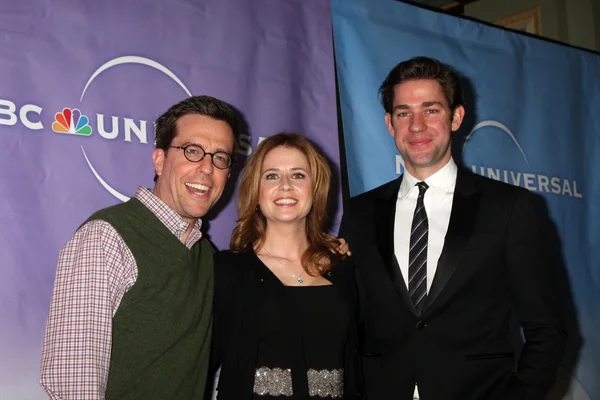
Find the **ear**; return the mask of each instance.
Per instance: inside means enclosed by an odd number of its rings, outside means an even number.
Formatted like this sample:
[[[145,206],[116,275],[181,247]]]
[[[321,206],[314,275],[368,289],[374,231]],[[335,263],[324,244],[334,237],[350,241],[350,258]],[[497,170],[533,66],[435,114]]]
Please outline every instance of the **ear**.
[[[453,112],[452,125],[451,129],[453,132],[457,131],[460,127],[463,121],[465,113],[465,108],[461,105],[459,105]]]
[[[153,150],[152,156],[154,167],[156,174],[160,177],[162,174],[165,156],[165,151],[162,149],[157,148]]]
[[[384,119],[385,117],[386,126],[391,136],[394,137],[394,131],[392,121],[392,117],[390,113],[386,113]]]

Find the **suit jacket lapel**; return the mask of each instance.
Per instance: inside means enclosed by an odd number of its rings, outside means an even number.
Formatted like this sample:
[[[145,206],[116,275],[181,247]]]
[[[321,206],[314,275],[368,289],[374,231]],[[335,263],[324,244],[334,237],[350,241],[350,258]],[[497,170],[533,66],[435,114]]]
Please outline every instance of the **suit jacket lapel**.
[[[376,201],[375,207],[376,239],[377,245],[387,271],[394,286],[410,311],[416,313],[415,309],[408,295],[406,283],[403,277],[394,252],[394,234],[395,212],[399,189],[402,181],[402,176],[389,184],[382,194]]]
[[[474,182],[469,172],[459,168],[449,224],[448,230],[446,235],[442,252],[439,259],[435,275],[427,297],[427,302],[425,306],[425,312],[432,306],[443,290],[447,291],[452,289],[446,286],[461,261],[461,257],[464,249],[472,232],[480,202],[480,194],[477,190]]]

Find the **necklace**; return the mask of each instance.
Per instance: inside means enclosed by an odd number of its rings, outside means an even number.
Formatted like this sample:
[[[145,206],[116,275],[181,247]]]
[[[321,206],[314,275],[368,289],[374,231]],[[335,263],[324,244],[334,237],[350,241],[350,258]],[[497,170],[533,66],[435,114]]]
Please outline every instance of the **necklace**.
[[[297,276],[289,271],[282,262],[279,257],[276,257],[271,254],[264,246],[263,248],[272,258],[276,259],[285,271],[293,277],[296,281],[298,285],[302,285],[304,282],[302,278],[302,274],[304,273],[304,270],[298,275]]]

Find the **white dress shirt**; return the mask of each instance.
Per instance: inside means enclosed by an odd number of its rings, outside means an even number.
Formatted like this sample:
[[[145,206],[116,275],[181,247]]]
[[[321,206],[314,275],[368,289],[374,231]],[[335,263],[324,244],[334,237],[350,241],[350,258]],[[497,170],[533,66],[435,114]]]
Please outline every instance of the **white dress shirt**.
[[[427,261],[427,289],[429,293],[443,247],[446,234],[448,229],[457,175],[457,164],[451,159],[444,167],[429,177],[425,181],[429,187],[424,196],[424,206],[427,214],[429,227],[428,236]],[[394,252],[408,290],[409,256],[410,236],[413,217],[419,192],[416,183],[421,182],[405,170],[401,184],[397,200],[394,227]],[[415,387],[414,399],[419,399],[417,387]]]
[[[444,167],[425,180],[429,187],[424,196],[424,204],[429,224],[427,258],[427,290],[429,291],[434,277],[442,250],[449,223],[457,174],[457,164],[451,159]],[[413,217],[419,192],[416,183],[421,182],[405,170],[400,187],[396,207],[394,227],[394,251],[406,285],[408,282],[410,236]]]

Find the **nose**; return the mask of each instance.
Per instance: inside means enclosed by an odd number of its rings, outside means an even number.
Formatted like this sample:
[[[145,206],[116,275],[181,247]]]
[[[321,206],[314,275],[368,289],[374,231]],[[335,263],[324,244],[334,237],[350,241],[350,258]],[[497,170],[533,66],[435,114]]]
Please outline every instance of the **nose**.
[[[198,165],[197,167],[203,174],[210,175],[212,174],[214,170],[214,166],[212,163],[212,159],[211,155],[207,154],[206,154],[204,158],[197,163]]]
[[[412,132],[417,133],[425,131],[427,128],[427,126],[424,120],[423,116],[419,115],[420,114],[416,114],[412,116],[410,123],[409,130]]]
[[[288,191],[292,189],[292,185],[290,181],[290,178],[286,176],[285,176],[281,178],[280,188],[281,190],[285,190]]]

